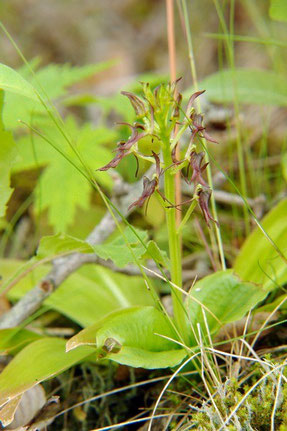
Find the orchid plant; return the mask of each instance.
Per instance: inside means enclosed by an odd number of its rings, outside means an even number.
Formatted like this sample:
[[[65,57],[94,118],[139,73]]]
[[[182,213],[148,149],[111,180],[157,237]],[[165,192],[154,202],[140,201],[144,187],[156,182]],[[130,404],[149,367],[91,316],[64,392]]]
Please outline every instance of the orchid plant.
[[[137,161],[137,176],[140,159],[148,160],[156,166],[152,177],[143,176],[143,193],[131,204],[129,208],[146,206],[151,196],[156,192],[165,210],[168,235],[171,280],[165,279],[170,287],[173,306],[173,318],[168,314],[159,298],[154,296],[155,306],[138,306],[115,311],[99,322],[85,329],[70,339],[67,344],[67,351],[72,350],[81,345],[91,345],[95,347],[99,360],[104,358],[136,367],[159,368],[174,366],[182,362],[187,355],[191,355],[200,343],[200,338],[215,334],[224,324],[243,317],[247,311],[265,297],[266,293],[259,287],[242,281],[230,270],[219,271],[196,283],[196,288],[186,292],[182,289],[182,264],[181,231],[197,205],[201,210],[205,221],[210,228],[210,221],[218,224],[209,211],[209,203],[212,191],[204,177],[205,171],[208,164],[205,160],[205,146],[200,143],[202,139],[215,143],[216,141],[207,133],[203,124],[203,116],[195,111],[194,102],[205,91],[199,91],[192,94],[184,109],[182,105],[183,97],[177,90],[178,81],[170,84],[157,86],[153,91],[148,83],[142,83],[143,93],[142,97],[129,92],[121,92],[129,99],[136,114],[136,121],[132,124],[125,123],[131,130],[131,135],[126,142],[121,141],[117,145],[115,158],[98,170],[105,171],[117,167],[123,158],[130,154],[134,155]],[[177,172],[193,189],[193,195],[191,199],[179,203],[175,202]],[[150,154],[141,153],[141,140],[147,138],[151,143]],[[181,211],[184,204],[190,204],[179,226],[176,220],[176,211]],[[178,151],[184,133],[190,131],[190,139],[187,145]],[[146,278],[147,289],[152,293],[152,289]],[[181,155],[179,161],[177,154]]]
[[[204,91],[195,92],[189,99],[185,111],[182,106],[183,95],[177,91],[178,81],[170,84],[158,86],[153,92],[148,83],[143,83],[143,97],[123,90],[123,95],[129,98],[136,115],[136,122],[132,124],[125,123],[132,131],[131,135],[126,142],[118,142],[116,150],[116,156],[107,164],[98,170],[105,171],[111,168],[116,168],[123,158],[130,154],[134,155],[138,163],[138,159],[147,159],[155,164],[155,172],[152,178],[143,177],[143,191],[141,195],[130,207],[142,207],[154,193],[158,193],[166,212],[166,220],[168,231],[171,266],[171,282],[177,287],[172,287],[173,305],[176,324],[183,334],[187,332],[181,296],[176,288],[182,286],[181,242],[180,237],[181,229],[198,203],[208,227],[210,220],[217,223],[211,215],[209,209],[211,190],[203,176],[208,163],[204,163],[205,151],[198,152],[198,139],[203,138],[212,142],[217,142],[208,135],[203,124],[203,116],[197,113],[193,105],[195,101]],[[193,185],[194,190],[192,199],[183,202],[179,204],[175,204],[176,185],[175,180],[175,175],[179,170],[188,184]],[[157,154],[151,148],[151,156],[147,156],[141,153],[138,145],[142,139],[150,136],[152,144],[161,149],[161,154]],[[180,139],[186,130],[190,130],[191,134],[189,144],[186,149],[182,160],[176,160],[176,149],[180,144]],[[181,206],[190,202],[190,208],[180,225],[176,226],[176,211],[181,211]],[[164,194],[160,189],[160,177],[164,177]],[[192,172],[189,179],[190,167]]]

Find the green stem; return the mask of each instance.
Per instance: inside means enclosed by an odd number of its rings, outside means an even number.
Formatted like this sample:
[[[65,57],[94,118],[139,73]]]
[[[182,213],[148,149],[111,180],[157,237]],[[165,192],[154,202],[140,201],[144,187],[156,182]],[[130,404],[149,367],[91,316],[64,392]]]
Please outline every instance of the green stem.
[[[182,289],[182,259],[180,235],[177,234],[176,219],[176,208],[168,208],[166,211],[166,219],[168,232],[169,246],[169,251],[171,266],[171,282]],[[183,341],[188,342],[188,330],[186,317],[186,313],[183,302],[182,293],[173,286],[171,290],[175,322],[177,327],[182,335]],[[174,204],[175,201],[175,176],[167,170],[164,175],[164,190],[166,199]],[[166,167],[172,164],[170,149],[169,137],[164,143],[165,148],[163,151],[163,160]]]

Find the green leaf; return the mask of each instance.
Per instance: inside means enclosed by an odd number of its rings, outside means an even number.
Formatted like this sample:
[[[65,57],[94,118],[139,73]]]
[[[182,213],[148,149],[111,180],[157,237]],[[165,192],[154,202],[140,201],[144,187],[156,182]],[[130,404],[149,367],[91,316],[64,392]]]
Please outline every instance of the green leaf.
[[[95,346],[99,358],[103,357],[119,363],[135,367],[141,367],[150,369],[170,367],[180,364],[186,355],[185,349],[178,349],[176,343],[160,336],[161,335],[175,340],[175,334],[165,315],[153,307],[134,307],[116,312],[108,316],[100,322],[82,331],[68,341],[67,346],[68,351],[84,345]]]
[[[16,157],[16,147],[11,133],[4,130],[2,122],[3,93],[3,91],[0,91],[0,217],[4,216],[6,212],[6,205],[13,191],[13,190],[10,186],[10,174],[12,166],[15,161]]]
[[[127,246],[126,241],[128,242],[136,258],[140,258],[145,254],[146,249],[133,232],[128,226],[124,232],[126,239],[122,236],[120,236],[114,240],[109,243],[100,245],[94,246],[94,251],[102,258],[106,260],[110,259],[119,267],[125,267],[129,263],[134,262],[134,257],[131,251]],[[138,235],[144,243],[148,237],[147,232],[135,229]]]
[[[36,333],[26,329],[18,328],[13,328],[11,329],[4,329],[0,330],[0,355],[13,355],[30,343],[43,337]]]
[[[14,93],[25,97],[33,100],[34,101],[39,102],[36,91],[31,84],[24,79],[20,74],[11,68],[5,65],[0,63],[0,88],[6,91]]]
[[[37,213],[48,210],[48,222],[54,227],[55,231],[67,231],[69,225],[73,223],[77,207],[87,211],[90,207],[90,199],[93,188],[87,179],[64,157],[41,138],[35,137],[32,142],[30,138],[26,137],[18,141],[19,161],[14,167],[14,172],[41,166],[46,166],[39,180],[36,190],[35,209]],[[115,140],[116,134],[105,128],[94,129],[88,124],[79,129],[73,118],[67,118],[65,124],[65,131],[73,137],[74,147],[84,160],[85,166],[93,171],[102,166],[110,160],[110,151],[104,148],[102,144]],[[43,132],[61,151],[65,151],[70,160],[79,165],[78,159],[59,132],[49,124],[44,123]],[[96,173],[95,178],[104,186],[109,187],[113,184],[109,174],[100,175]]]
[[[150,259],[151,258],[156,262],[161,265],[167,267],[165,268],[169,268],[169,260],[166,252],[160,249],[155,241],[151,240],[152,241],[149,241],[147,245],[147,249],[143,257]]]
[[[6,132],[0,127],[0,217],[4,216],[6,212],[6,205],[9,200],[13,190],[10,186],[10,174],[12,167],[14,161],[16,157],[16,150],[14,141],[11,132]]]
[[[30,70],[25,66],[19,70],[19,73],[4,65],[0,69],[0,87],[8,91],[5,98],[4,123],[7,128],[19,127],[18,119],[29,123],[31,120],[31,116],[36,117],[39,115],[47,115],[46,111],[36,95],[37,90],[43,99],[47,99],[46,94],[51,100],[64,96],[70,86],[106,69],[111,66],[112,62],[106,62],[93,65],[88,65],[80,67],[72,66],[68,64],[59,65],[51,64],[35,72],[35,76],[31,76]],[[7,83],[6,87],[2,86],[1,78],[3,74],[3,82]]]
[[[241,319],[244,315],[258,303],[264,299],[267,293],[263,288],[250,283],[242,282],[238,277],[233,274],[231,269],[226,271],[220,271],[204,278],[196,283],[189,292],[190,295],[186,302],[187,308],[194,331],[197,333],[197,324],[200,324],[202,333],[206,333],[206,327],[204,319],[204,313],[205,313],[209,331],[212,335],[219,330],[222,325]],[[195,339],[192,340],[195,344]]]
[[[93,253],[93,248],[86,242],[68,235],[62,234],[55,234],[57,235],[42,237],[36,254],[39,260],[43,259],[47,257],[60,255],[64,254],[68,254],[73,252],[88,253]]]
[[[44,338],[30,344],[26,347],[8,364],[0,375],[0,407],[8,401],[16,397],[35,385],[56,375],[62,372],[91,355],[94,349],[87,347],[82,347],[76,350],[66,353],[65,350],[65,340],[57,338]]]
[[[262,231],[257,227],[246,240],[241,249],[234,264],[234,271],[244,280],[262,284],[266,289],[271,289],[287,283],[287,265],[278,254],[274,247],[266,237]],[[284,199],[265,216],[261,223],[265,231],[287,258],[286,250],[287,226],[287,199]]]
[[[271,0],[271,2],[269,10],[269,14],[272,19],[278,21],[287,21],[287,4],[286,0]]]
[[[54,228],[56,232],[65,232],[73,221],[75,216],[76,206],[86,210],[89,208],[92,188],[87,180],[66,160],[62,156],[62,159],[56,158],[45,170],[41,177],[36,192],[35,210],[41,208],[41,212],[48,208],[48,221]]]
[[[61,97],[66,93],[66,89],[69,87],[109,68],[114,64],[114,60],[101,63],[81,66],[73,66],[69,64],[50,64],[42,68],[35,73],[35,77],[31,77],[32,84],[40,93],[43,89],[50,99],[55,99]],[[28,73],[24,69],[24,74]]]
[[[136,305],[153,305],[153,300],[141,277],[131,277],[121,274],[117,274],[107,269],[97,265],[86,265],[72,275],[66,280],[60,286],[44,303],[44,305],[50,307],[84,327],[93,324],[108,314],[116,310]],[[34,269],[18,282],[17,284],[8,294],[9,299],[15,301],[20,298],[40,281],[42,277],[46,275],[49,269],[49,265],[43,265]],[[12,277],[15,272],[21,273],[21,268],[23,268],[23,262],[5,259],[6,260],[0,260],[1,272],[3,279],[3,284]]]
[[[287,106],[287,84],[286,77],[272,71],[256,69],[245,69],[236,69],[234,72],[229,69],[220,71],[214,74],[209,76],[200,83],[200,88],[205,89],[208,97],[210,101],[218,103],[232,103],[234,98],[234,82],[235,84],[237,100],[241,103],[246,104],[272,105],[279,106]],[[184,93],[189,96],[192,92],[192,88]]]

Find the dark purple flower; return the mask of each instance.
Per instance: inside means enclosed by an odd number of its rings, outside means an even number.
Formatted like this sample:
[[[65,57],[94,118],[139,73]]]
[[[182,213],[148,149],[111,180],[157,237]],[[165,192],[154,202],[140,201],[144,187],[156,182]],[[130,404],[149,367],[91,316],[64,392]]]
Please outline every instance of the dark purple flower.
[[[143,132],[139,133],[138,130],[139,128],[143,130],[144,130],[144,126],[142,124],[136,123],[132,125],[128,123],[120,123],[118,124],[123,124],[128,126],[132,129],[132,133],[130,137],[126,142],[122,141],[121,141],[117,144],[117,148],[113,151],[117,151],[117,155],[106,165],[101,168],[97,169],[101,171],[105,171],[111,168],[113,168],[117,167],[121,160],[130,153],[132,146],[136,144],[139,140],[145,136],[146,136],[146,132]]]
[[[203,152],[197,153],[193,151],[190,156],[189,166],[192,168],[192,174],[191,178],[189,182],[190,183],[194,182],[194,184],[195,188],[198,184],[208,187],[207,183],[205,181],[202,176],[202,174],[206,168],[208,164],[209,163],[206,163],[202,166],[201,166],[204,159],[205,153]]]
[[[129,210],[135,206],[142,207],[144,203],[147,199],[151,197],[155,190],[158,185],[158,179],[156,178],[152,179],[154,180],[149,180],[149,178],[145,177],[143,179],[143,190],[142,194],[138,200],[137,200],[128,207]]]
[[[134,109],[137,116],[140,117],[145,115],[147,111],[145,104],[142,99],[141,99],[133,93],[125,91],[122,91],[121,94],[128,97]]]
[[[159,155],[152,151],[152,154],[155,160],[156,168],[156,172],[155,176],[151,181],[149,178],[145,177],[143,179],[143,190],[142,194],[137,201],[136,201],[129,206],[129,210],[135,206],[142,207],[145,201],[150,198],[152,194],[156,191],[161,195],[164,200],[166,200],[166,199],[158,189],[159,179],[162,174],[163,170],[162,172],[160,165],[160,160]]]
[[[211,190],[207,188],[202,188],[198,193],[198,202],[203,214],[205,220],[209,228],[209,220],[211,220],[218,225],[218,223],[211,215],[209,209],[209,204],[211,196]]]
[[[207,90],[204,90],[200,91],[193,93],[189,99],[187,106],[186,112],[188,115],[196,98],[198,97],[206,91]]]
[[[102,171],[106,171],[111,168],[116,168],[122,159],[126,156],[128,152],[124,150],[122,150],[120,146],[122,144],[120,143],[119,142],[118,147],[117,154],[109,163],[102,167],[97,170]],[[126,143],[122,143],[123,146]]]
[[[191,116],[192,122],[193,120],[192,126],[193,124],[192,135],[191,139],[192,141],[198,132],[199,136],[204,138],[209,141],[215,143],[219,143],[211,137],[205,130],[205,128],[202,123],[203,123],[203,116],[200,114],[194,114],[194,112]]]

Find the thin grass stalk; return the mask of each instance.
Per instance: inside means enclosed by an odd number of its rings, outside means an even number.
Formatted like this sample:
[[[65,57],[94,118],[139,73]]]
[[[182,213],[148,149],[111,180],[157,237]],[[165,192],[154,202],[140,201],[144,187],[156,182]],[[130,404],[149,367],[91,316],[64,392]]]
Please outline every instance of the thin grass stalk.
[[[236,136],[237,155],[238,159],[239,167],[240,187],[242,195],[246,198],[247,196],[247,185],[246,172],[244,158],[244,152],[242,142],[241,130],[240,123],[240,113],[237,90],[237,84],[235,72],[236,70],[234,56],[234,45],[232,36],[234,32],[233,30],[234,24],[234,13],[235,5],[234,0],[231,0],[230,7],[230,30],[228,31],[227,25],[225,21],[224,15],[218,0],[213,0],[214,4],[223,32],[226,37],[226,48],[227,56],[231,69],[232,73],[233,93],[233,102],[235,114]],[[244,213],[245,231],[247,236],[250,232],[250,227],[249,222],[248,211],[246,207],[243,208]]]
[[[189,20],[187,7],[186,0],[181,0],[182,7],[187,41],[188,47],[188,52],[190,63],[191,73],[194,85],[195,91],[198,91],[198,83],[194,55],[191,33],[191,29]],[[223,245],[220,228],[215,224],[215,229],[217,241],[218,250],[220,258],[222,270],[226,270],[226,266]],[[216,205],[214,196],[212,193],[211,198],[211,206],[213,218],[217,220],[218,219]],[[206,170],[207,171],[208,183],[211,189],[213,189],[213,184],[211,168],[209,163]],[[199,111],[201,111],[199,98],[196,100]],[[209,157],[206,152],[206,161],[209,162]],[[211,239],[212,241],[212,234]]]

